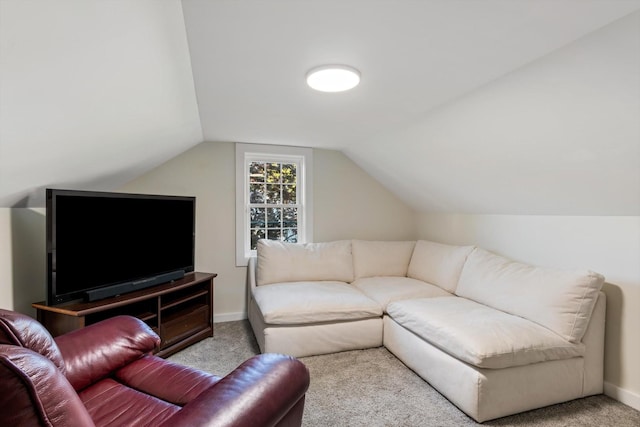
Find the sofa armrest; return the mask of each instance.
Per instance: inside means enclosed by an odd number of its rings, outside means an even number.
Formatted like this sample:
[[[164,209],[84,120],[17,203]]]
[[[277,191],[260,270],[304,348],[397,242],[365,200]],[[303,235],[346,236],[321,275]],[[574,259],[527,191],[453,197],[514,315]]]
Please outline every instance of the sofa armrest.
[[[248,275],[248,281],[250,291],[255,289],[257,285],[256,276],[257,262],[257,258],[255,257],[250,257],[248,263],[248,270],[247,268]]]
[[[247,311],[251,306],[251,301],[252,303],[254,293],[257,286],[256,277],[257,261],[257,257],[251,257],[248,262],[247,271],[247,292],[246,296],[247,300]]]
[[[150,352],[160,344],[160,339],[145,323],[138,319],[130,316],[116,316],[57,337],[55,340],[62,354],[66,369],[66,376],[75,390],[80,390],[107,376],[112,372]]]
[[[253,357],[245,362],[228,375],[200,395],[163,423],[161,427],[182,426],[197,426],[214,425],[218,427],[261,426],[275,426],[295,408],[301,419],[302,413],[299,409],[309,385],[309,372],[304,364],[291,356],[275,354],[262,354]],[[301,421],[290,424],[299,426]]]

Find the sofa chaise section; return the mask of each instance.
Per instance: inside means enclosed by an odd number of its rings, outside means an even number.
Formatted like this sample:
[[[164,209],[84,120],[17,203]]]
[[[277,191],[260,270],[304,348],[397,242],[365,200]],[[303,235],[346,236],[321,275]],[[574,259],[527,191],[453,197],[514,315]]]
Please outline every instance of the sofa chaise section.
[[[601,290],[604,279],[601,275],[591,272],[578,272],[539,268],[515,262],[476,247],[467,259],[454,296],[446,298],[406,300],[390,303],[384,323],[384,346],[470,416],[480,422],[573,399],[603,393],[604,320],[606,300]]]
[[[481,422],[574,399],[602,393],[603,387],[605,295],[601,291],[592,314],[592,319],[582,340],[584,347],[583,356],[552,360],[524,365],[516,365],[499,369],[481,368],[461,360],[424,339],[389,316],[384,317],[384,346],[410,368],[464,412],[477,421]]]

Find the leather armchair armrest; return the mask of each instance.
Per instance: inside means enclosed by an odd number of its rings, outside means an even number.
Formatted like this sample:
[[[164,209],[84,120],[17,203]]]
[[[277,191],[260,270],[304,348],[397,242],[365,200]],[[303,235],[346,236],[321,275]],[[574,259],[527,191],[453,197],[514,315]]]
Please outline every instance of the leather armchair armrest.
[[[143,322],[136,318],[128,316],[116,316],[60,336],[55,339],[64,360],[67,378],[75,390],[80,390],[107,376],[114,371],[150,352],[160,344],[160,338]]]
[[[309,373],[305,365],[293,357],[275,354],[261,354],[249,359],[217,383],[202,393],[163,423],[161,427],[182,426],[205,426],[228,427],[253,426],[274,426],[278,424],[303,399],[309,385]],[[302,411],[297,411],[301,417]]]
[[[115,372],[115,378],[122,383],[141,392],[154,396],[168,402],[181,406],[185,405],[219,381],[219,377],[200,370],[177,364],[158,357],[149,355],[141,358],[127,365]]]

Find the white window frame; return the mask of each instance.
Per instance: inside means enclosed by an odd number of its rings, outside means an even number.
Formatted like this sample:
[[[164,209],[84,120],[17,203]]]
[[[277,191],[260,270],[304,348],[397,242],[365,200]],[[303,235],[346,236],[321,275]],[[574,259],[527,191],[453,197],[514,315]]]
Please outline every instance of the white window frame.
[[[285,163],[295,162],[300,166],[296,172],[297,182],[297,187],[299,191],[298,232],[298,243],[313,242],[313,196],[312,192],[313,186],[313,150],[309,148],[269,145],[236,143],[236,266],[247,266],[249,258],[256,256],[256,251],[250,249],[249,202],[248,198],[249,192],[249,173],[248,166],[251,161],[259,161]]]

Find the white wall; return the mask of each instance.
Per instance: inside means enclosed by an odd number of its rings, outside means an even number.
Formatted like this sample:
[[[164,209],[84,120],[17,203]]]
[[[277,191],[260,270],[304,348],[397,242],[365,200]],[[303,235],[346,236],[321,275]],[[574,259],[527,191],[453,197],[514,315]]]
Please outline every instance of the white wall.
[[[381,185],[343,154],[334,150],[314,150],[314,166],[315,170],[314,185],[314,235],[316,241],[328,241],[344,239],[395,240],[412,240],[415,234],[415,212]]]
[[[44,187],[53,186],[92,189],[110,189],[125,182],[202,141],[202,135],[180,0],[58,0],[53,0],[0,1],[0,207],[44,206]]]
[[[15,310],[35,316],[35,311],[31,306],[32,302],[44,301],[46,297],[46,263],[45,230],[45,214],[44,209],[11,208],[0,208],[0,308]]]
[[[235,148],[233,143],[223,142],[202,143],[140,177],[121,187],[120,191],[185,195],[197,196],[196,243],[196,270],[217,273],[218,277],[215,281],[214,321],[236,320],[245,316],[245,297],[246,267],[236,267],[235,260]],[[412,210],[401,202],[342,154],[331,150],[314,150],[314,240],[319,241],[356,238],[369,239],[396,239],[411,238],[415,233],[415,216]]]
[[[513,259],[542,266],[575,269],[591,269],[604,275],[607,280],[603,290],[607,296],[605,368],[606,393],[640,410],[640,314],[640,217],[586,217],[552,216],[476,215],[460,215],[432,214],[419,217],[418,237],[453,244],[475,244]]]
[[[0,208],[0,308],[9,309],[13,309],[13,282],[12,251],[11,242],[12,242],[11,219],[11,209],[5,208]]]

